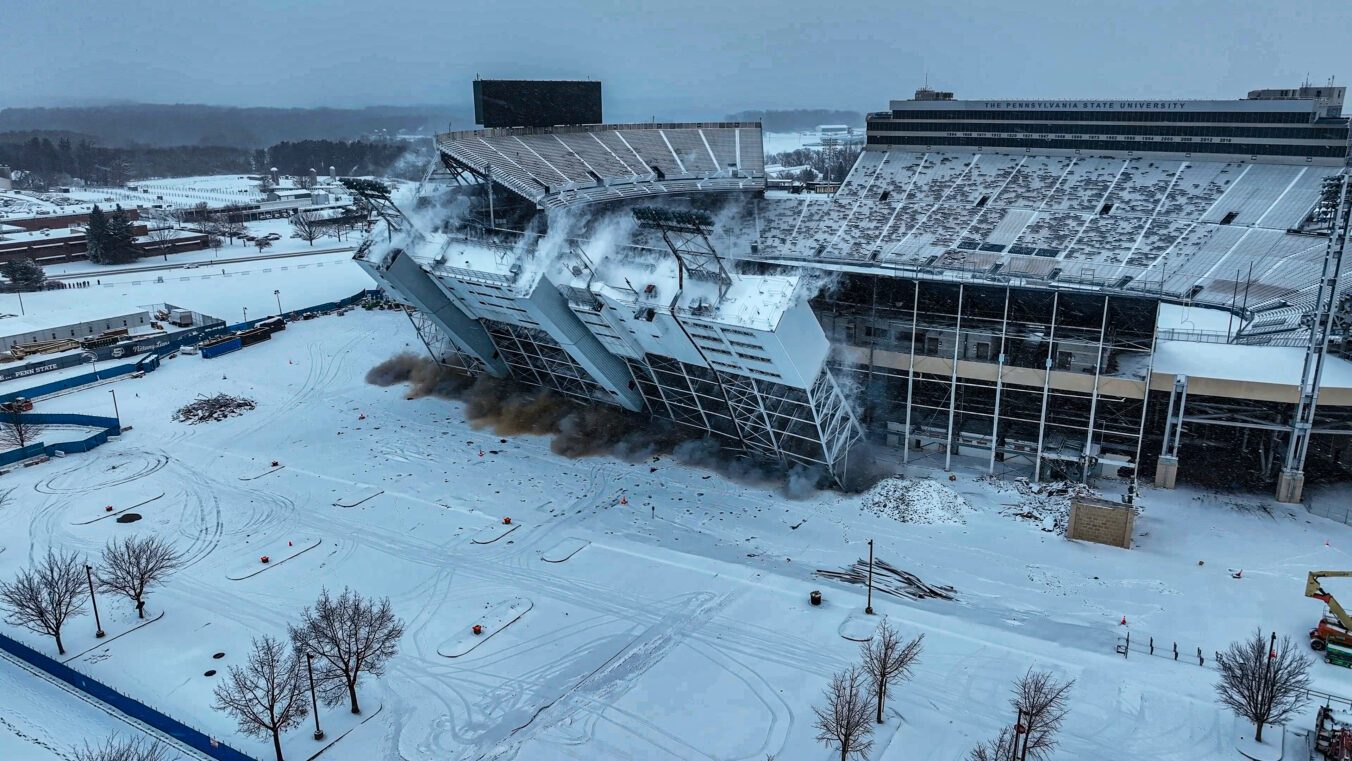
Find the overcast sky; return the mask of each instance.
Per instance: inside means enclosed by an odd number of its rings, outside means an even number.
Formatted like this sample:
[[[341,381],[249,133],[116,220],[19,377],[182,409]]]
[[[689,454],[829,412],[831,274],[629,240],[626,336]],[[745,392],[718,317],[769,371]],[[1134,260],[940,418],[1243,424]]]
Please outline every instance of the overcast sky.
[[[740,109],[817,107],[874,110],[911,93],[928,74],[931,85],[970,98],[1007,97],[1236,98],[1255,87],[1278,87],[1352,77],[1352,7],[1350,3],[1265,0],[1072,1],[962,0],[664,0],[367,0],[359,3],[292,0],[139,0],[134,3],[0,0],[5,35],[0,46],[0,106],[73,104],[107,99],[268,106],[340,106],[468,103],[471,78],[594,78],[603,80],[607,119],[716,117]]]

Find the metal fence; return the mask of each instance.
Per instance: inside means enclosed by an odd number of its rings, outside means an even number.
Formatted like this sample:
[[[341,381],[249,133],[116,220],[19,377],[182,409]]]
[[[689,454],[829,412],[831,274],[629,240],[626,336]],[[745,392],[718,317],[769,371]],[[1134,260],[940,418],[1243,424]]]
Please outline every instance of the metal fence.
[[[221,761],[258,761],[252,757],[232,748],[169,716],[121,693],[86,675],[0,633],[0,650],[42,671],[132,719],[142,723],[182,744],[211,758]]]

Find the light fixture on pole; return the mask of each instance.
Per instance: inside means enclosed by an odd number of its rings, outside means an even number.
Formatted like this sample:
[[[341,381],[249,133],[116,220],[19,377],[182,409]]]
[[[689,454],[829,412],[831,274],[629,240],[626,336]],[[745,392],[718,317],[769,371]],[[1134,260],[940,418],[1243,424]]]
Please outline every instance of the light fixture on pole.
[[[282,309],[280,301],[280,291],[275,288],[274,295],[277,300],[278,313],[278,317],[282,317]]]
[[[308,650],[306,652],[307,670],[312,701],[312,708],[315,719],[315,729],[313,735],[315,740],[322,740],[325,735],[319,724],[318,710],[312,666],[313,653]]]
[[[113,404],[114,406],[115,418],[118,422],[119,434],[121,430],[120,421],[120,415],[117,402],[115,391],[114,389],[109,389],[109,392],[112,396]]]
[[[247,307],[243,307],[243,320],[246,324],[248,320],[247,315]]]
[[[107,633],[102,629],[95,596],[95,589],[92,577],[92,566],[86,562],[85,566],[91,598],[92,607],[96,623],[96,638],[103,638]]]
[[[869,551],[868,579],[867,586],[867,600],[865,614],[873,615],[874,611],[871,603],[872,593],[873,569],[874,560],[873,562],[874,540],[871,539],[868,541]]]

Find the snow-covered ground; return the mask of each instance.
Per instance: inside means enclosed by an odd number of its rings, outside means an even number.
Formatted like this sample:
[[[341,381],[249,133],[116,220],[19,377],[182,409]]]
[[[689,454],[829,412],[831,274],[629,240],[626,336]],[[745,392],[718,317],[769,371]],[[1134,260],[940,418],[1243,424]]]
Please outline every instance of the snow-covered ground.
[[[369,719],[324,754],[327,759],[629,758],[825,760],[832,754],[815,741],[811,710],[831,674],[854,661],[865,598],[860,586],[816,572],[848,570],[876,539],[876,558],[903,573],[880,579],[873,606],[905,633],[927,635],[914,682],[895,690],[872,759],[957,759],[1008,721],[1008,685],[1032,665],[1077,680],[1059,759],[1234,759],[1234,722],[1213,699],[1214,671],[1168,658],[1114,651],[1122,634],[1209,654],[1258,627],[1301,638],[1323,611],[1302,593],[1306,570],[1347,567],[1352,530],[1260,496],[1145,490],[1133,551],[1071,542],[1018,515],[1029,503],[1010,483],[988,482],[977,463],[961,463],[954,482],[926,461],[907,470],[918,494],[904,513],[868,507],[863,497],[825,493],[789,501],[777,489],[739,484],[661,456],[633,463],[605,457],[572,460],[552,453],[546,438],[501,435],[467,425],[461,404],[365,384],[365,371],[400,350],[422,350],[406,316],[361,310],[289,326],[273,340],[216,360],[181,356],[145,377],[116,383],[122,418],[135,428],[109,446],[3,476],[0,487],[15,490],[0,533],[0,577],[7,577],[52,543],[92,554],[117,533],[152,532],[171,538],[189,555],[189,565],[149,599],[162,619],[100,645],[86,617],[72,623],[73,665],[250,753],[267,757],[267,745],[238,735],[230,721],[210,708],[211,670],[239,663],[253,634],[277,634],[326,586],[390,596],[408,631],[388,674],[361,687]],[[188,426],[170,421],[171,411],[200,393],[251,396],[259,408],[224,422]],[[264,278],[167,283],[160,299],[207,311],[197,301]],[[51,400],[51,410],[107,414],[107,392],[100,387]],[[137,523],[87,522],[107,505],[132,504],[160,494]],[[1352,695],[1352,672],[1319,663],[1313,668],[1318,688]],[[345,268],[286,272],[353,292]],[[302,758],[317,749],[305,725],[287,734],[288,757]],[[463,632],[481,621],[506,626],[466,653]],[[104,601],[114,634],[131,624],[121,600]],[[261,553],[279,557],[307,550],[254,576]],[[952,594],[918,595],[903,574]],[[49,651],[46,639],[10,628],[5,632]],[[820,608],[807,604],[813,588],[826,596]],[[342,710],[320,716],[341,729]],[[1310,725],[1313,708],[1292,727]]]

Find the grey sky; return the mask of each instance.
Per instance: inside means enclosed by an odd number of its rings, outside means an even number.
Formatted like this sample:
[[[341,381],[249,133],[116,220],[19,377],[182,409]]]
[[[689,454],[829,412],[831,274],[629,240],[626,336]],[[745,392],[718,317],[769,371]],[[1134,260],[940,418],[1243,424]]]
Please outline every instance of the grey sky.
[[[1352,79],[1352,6],[1346,3],[1215,0],[1093,2],[988,0],[778,0],[520,0],[369,0],[365,2],[307,2],[303,0],[140,0],[134,3],[0,0],[0,16],[7,31],[0,54],[0,106],[66,104],[108,99],[278,106],[467,103],[472,76],[603,79],[607,119],[694,118],[749,108],[823,107],[874,110],[913,91],[928,70],[931,84],[967,97],[1240,97],[1251,87],[1291,86],[1303,80]]]

